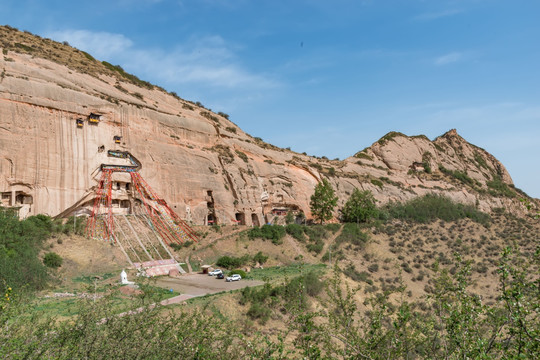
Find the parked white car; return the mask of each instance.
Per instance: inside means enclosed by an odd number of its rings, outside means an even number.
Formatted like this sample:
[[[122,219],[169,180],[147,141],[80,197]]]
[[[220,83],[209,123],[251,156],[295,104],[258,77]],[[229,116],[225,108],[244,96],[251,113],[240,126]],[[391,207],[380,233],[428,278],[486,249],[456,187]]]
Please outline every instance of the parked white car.
[[[214,270],[209,272],[208,275],[211,276],[216,276],[220,274],[224,274],[223,273],[221,269],[214,269]]]
[[[226,281],[229,282],[233,281],[237,281],[241,280],[241,276],[238,274],[234,274],[226,278]]]

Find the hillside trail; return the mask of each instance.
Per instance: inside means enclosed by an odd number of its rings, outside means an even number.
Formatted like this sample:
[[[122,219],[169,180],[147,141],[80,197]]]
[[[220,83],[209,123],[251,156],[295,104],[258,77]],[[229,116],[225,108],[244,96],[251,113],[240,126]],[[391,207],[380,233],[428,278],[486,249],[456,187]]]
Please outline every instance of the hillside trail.
[[[343,229],[343,225],[341,225],[340,229],[334,234],[333,234],[327,242],[325,242],[324,246],[320,254],[324,255],[328,249],[335,241],[338,236],[342,233]]]
[[[248,228],[244,226],[244,227],[237,229],[234,230],[229,233],[226,234],[211,240],[210,239],[209,243],[205,245],[208,246],[220,240],[222,240],[237,234],[247,229]]]
[[[191,257],[187,256],[186,257],[184,261],[188,269],[188,273],[192,274],[191,273],[193,272],[189,259]]]
[[[285,238],[289,245],[296,251],[298,255],[300,255],[305,259],[316,259],[316,256],[313,256],[305,251],[305,250],[295,239],[290,236],[286,236]],[[326,241],[322,250],[320,254],[324,255],[330,246],[341,233],[343,228],[343,225],[341,228]]]

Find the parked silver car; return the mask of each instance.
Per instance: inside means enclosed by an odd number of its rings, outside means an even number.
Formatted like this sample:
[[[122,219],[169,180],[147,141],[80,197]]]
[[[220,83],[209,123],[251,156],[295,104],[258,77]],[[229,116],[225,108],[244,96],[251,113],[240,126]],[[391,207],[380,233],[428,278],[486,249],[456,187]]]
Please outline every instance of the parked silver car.
[[[233,281],[237,281],[241,280],[241,276],[238,274],[234,274],[226,278],[226,281],[229,282]]]
[[[216,276],[220,274],[224,274],[223,273],[221,269],[214,269],[214,270],[209,272],[208,275],[211,276]]]

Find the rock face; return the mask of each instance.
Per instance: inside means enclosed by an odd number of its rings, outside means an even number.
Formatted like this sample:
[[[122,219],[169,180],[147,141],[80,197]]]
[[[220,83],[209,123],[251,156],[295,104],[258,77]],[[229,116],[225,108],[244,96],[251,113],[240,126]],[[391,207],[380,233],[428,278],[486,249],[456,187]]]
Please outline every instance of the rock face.
[[[468,143],[452,130],[432,141],[424,136],[409,137],[399,133],[389,133],[370,147],[343,161],[315,158],[275,147],[245,133],[223,114],[219,115],[126,74],[120,69],[96,61],[89,55],[71,47],[1,26],[0,38],[3,54],[0,61],[0,188],[2,205],[18,207],[21,216],[43,213],[56,216],[90,211],[100,173],[100,164],[120,162],[107,156],[107,150],[129,151],[142,163],[141,174],[180,216],[196,224],[221,223],[263,224],[292,210],[310,217],[309,200],[315,186],[322,177],[327,177],[336,190],[342,206],[354,188],[371,190],[379,201],[405,200],[431,192],[441,193],[461,202],[476,204],[483,210],[501,207],[520,208],[510,176],[502,164],[486,151]],[[115,177],[116,186],[114,206],[123,207],[121,199],[130,195],[129,178],[119,172]]]

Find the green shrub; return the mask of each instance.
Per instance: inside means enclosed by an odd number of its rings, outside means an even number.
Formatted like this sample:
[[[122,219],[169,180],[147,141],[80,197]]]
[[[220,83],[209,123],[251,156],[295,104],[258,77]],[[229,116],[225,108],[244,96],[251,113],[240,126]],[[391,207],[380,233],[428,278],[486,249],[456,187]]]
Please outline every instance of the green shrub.
[[[363,159],[371,161],[373,161],[373,158],[364,152],[363,151],[356,153],[354,156],[357,158]]]
[[[264,254],[260,251],[255,255],[253,257],[253,262],[258,263],[262,265],[263,264],[268,260],[268,256],[262,255]]]
[[[453,171],[445,168],[444,166],[440,165],[439,166],[439,170],[445,174],[451,176],[456,179],[465,184],[472,186],[476,185],[476,182],[471,178],[467,175],[467,173],[462,171],[456,170]]]
[[[362,231],[360,227],[356,224],[352,223],[346,223],[343,227],[341,234],[336,238],[336,243],[339,244],[345,243],[349,243],[361,248],[364,248],[367,243],[369,239],[368,235]]]
[[[292,223],[285,226],[285,228],[286,232],[294,238],[302,242],[305,242],[306,240],[304,233],[304,230],[302,226],[297,224]]]
[[[246,272],[240,269],[235,269],[228,272],[228,276],[232,276],[232,275],[236,274],[240,275],[243,279],[246,278],[247,275]]]
[[[223,268],[230,269],[234,268],[239,267],[246,264],[250,259],[249,260],[249,255],[245,255],[241,257],[236,257],[224,256],[220,257],[216,262],[216,265]]]
[[[301,277],[300,278],[306,291],[309,296],[317,296],[321,292],[324,287],[324,283],[320,280],[320,276],[316,271],[311,271]]]
[[[330,223],[332,224],[328,224],[325,226],[326,230],[327,230],[334,234],[341,228],[341,224],[335,223]]]
[[[369,284],[369,285],[373,285],[373,281],[370,278],[371,275],[369,273],[364,271],[360,272],[357,270],[353,264],[348,264],[344,271],[344,274],[353,280],[359,282],[365,282]]]
[[[376,186],[377,186],[382,189],[383,187],[383,183],[379,180],[375,179],[371,179],[371,183]]]
[[[123,77],[128,80],[134,84],[144,87],[151,90],[154,89],[154,85],[146,81],[144,81],[140,79],[136,76],[128,73],[124,71],[124,69],[119,65],[113,65],[105,61],[102,61],[102,64],[107,68],[112,71],[117,72]]]
[[[490,190],[489,191],[491,195],[496,196],[503,196],[511,198],[516,197],[516,193],[510,189],[510,187],[505,183],[502,180],[499,176],[494,176],[493,180],[492,181],[488,181],[486,184]]]
[[[247,163],[248,162],[248,158],[246,154],[241,151],[237,150],[235,150],[236,154],[245,162]]]
[[[271,310],[266,306],[258,303],[253,303],[247,312],[247,316],[254,320],[258,320],[260,323],[264,325],[269,319],[271,314]]]
[[[215,122],[219,123],[219,118],[218,118],[214,115],[208,111],[201,111],[199,114],[204,117]]]
[[[376,264],[372,264],[368,266],[368,271],[372,273],[377,272],[378,272],[379,268],[379,265],[375,263]]]
[[[218,111],[218,115],[223,117],[227,119],[227,120],[229,119],[229,115],[225,113],[220,111],[219,113]],[[232,132],[235,132],[236,134],[236,129]]]
[[[63,261],[62,257],[57,254],[53,252],[49,252],[44,256],[43,263],[48,267],[53,268],[57,268],[61,266],[63,262]]]
[[[319,224],[315,225],[309,226],[304,226],[304,231],[307,236],[309,237],[310,241],[316,242],[317,240],[321,240],[327,238],[328,236],[328,232],[324,226]]]
[[[248,235],[249,239],[261,238],[270,240],[277,245],[282,243],[282,239],[285,235],[286,232],[284,227],[277,225],[266,225],[266,224],[260,227],[254,227],[249,230]]]
[[[490,222],[490,218],[488,214],[481,212],[471,205],[465,205],[451,201],[448,197],[433,194],[429,194],[424,196],[413,199],[405,203],[392,203],[387,205],[386,210],[389,217],[399,219],[413,221],[421,223],[425,223],[434,221],[438,219],[446,221],[453,221],[464,218],[469,218],[474,221],[485,225]]]
[[[474,159],[478,164],[480,166],[484,168],[489,170],[489,168],[485,160],[482,156],[481,154],[476,151],[474,153]]]
[[[318,255],[319,254],[321,253],[324,247],[324,242],[321,240],[319,240],[314,243],[310,243],[306,245],[307,250],[311,252],[313,252]]]

